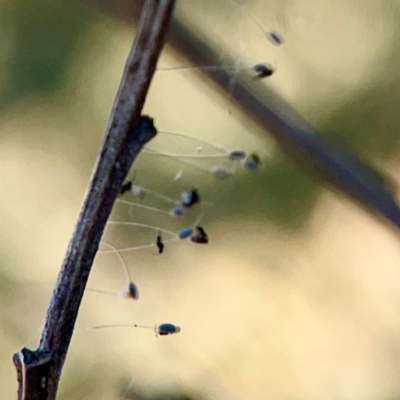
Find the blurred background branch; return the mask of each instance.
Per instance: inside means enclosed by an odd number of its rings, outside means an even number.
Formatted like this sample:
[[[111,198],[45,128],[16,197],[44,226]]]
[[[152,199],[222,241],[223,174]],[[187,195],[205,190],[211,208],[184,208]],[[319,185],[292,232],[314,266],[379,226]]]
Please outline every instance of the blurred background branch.
[[[283,150],[301,165],[352,198],[371,212],[385,217],[399,228],[400,224],[400,209],[395,197],[396,183],[386,174],[371,167],[367,161],[361,159],[341,146],[329,139],[307,122],[276,93],[266,88],[255,87],[254,83],[239,76],[235,77],[235,83],[232,87],[232,71],[223,68],[219,70],[199,69],[200,73],[207,75],[210,83],[214,84],[253,122],[259,124],[264,134],[271,134],[281,145]],[[206,42],[181,20],[174,18],[171,28],[171,33],[168,39],[168,44],[193,66],[204,66],[213,65],[218,58],[220,53],[211,43]],[[111,2],[102,0],[83,0],[83,2],[126,21],[137,21],[143,1],[116,0]]]

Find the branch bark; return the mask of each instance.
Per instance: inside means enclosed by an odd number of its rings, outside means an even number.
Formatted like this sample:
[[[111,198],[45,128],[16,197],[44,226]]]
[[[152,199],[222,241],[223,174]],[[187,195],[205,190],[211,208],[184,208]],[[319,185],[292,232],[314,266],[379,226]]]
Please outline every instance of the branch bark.
[[[150,117],[140,116],[159,55],[165,41],[173,11],[175,0],[146,0],[136,36],[129,55],[107,128],[74,233],[64,259],[47,313],[45,324],[38,349],[34,351],[24,348],[12,357],[17,370],[18,400],[55,400],[61,373],[67,354],[79,308],[94,258],[96,254],[105,226],[122,183],[133,162],[144,145],[155,136],[157,132]]]

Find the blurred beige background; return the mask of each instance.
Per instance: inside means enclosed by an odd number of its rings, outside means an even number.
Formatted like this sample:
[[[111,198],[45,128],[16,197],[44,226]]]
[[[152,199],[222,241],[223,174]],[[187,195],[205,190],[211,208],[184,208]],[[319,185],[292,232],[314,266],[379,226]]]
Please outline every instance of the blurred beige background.
[[[240,147],[260,153],[265,168],[257,175],[241,170],[230,180],[216,181],[200,170],[166,158],[142,155],[135,166],[138,183],[174,197],[195,183],[205,200],[216,202],[202,221],[211,239],[208,246],[197,246],[188,242],[171,243],[160,257],[153,249],[122,254],[141,293],[138,303],[89,292],[85,297],[61,382],[59,399],[274,399],[278,398],[385,399],[400,397],[398,374],[400,359],[400,252],[398,231],[308,174],[282,153],[275,142],[194,71],[157,72],[145,108],[160,130],[184,132],[227,148]],[[16,376],[10,356],[22,346],[36,348],[47,305],[77,216],[135,30],[117,17],[119,11],[106,13],[98,8],[75,2],[5,0],[0,3],[1,56],[0,83],[0,200],[1,236],[0,307],[2,351],[0,355],[1,398],[15,398]],[[177,15],[221,51],[220,63],[230,56],[244,69],[262,61],[276,64],[277,73],[258,85],[272,89],[330,137],[400,181],[398,155],[400,56],[398,48],[400,6],[397,0],[214,1],[178,0]],[[89,286],[118,293],[126,282],[117,257],[112,254],[98,254]],[[135,329],[84,330],[99,324],[150,324],[171,322],[181,326],[181,334],[156,339],[151,331]],[[134,227],[114,226],[106,231],[105,239],[118,247],[152,241],[154,235]],[[160,135],[150,147],[172,151],[193,151],[195,142]],[[180,222],[136,208],[135,219],[173,230],[179,229]],[[264,39],[255,17],[265,30],[278,30],[285,38],[285,44],[276,48]],[[159,67],[184,66],[183,60],[167,46]],[[129,222],[128,208],[118,204],[111,219]],[[184,174],[179,182],[172,179],[181,168]]]

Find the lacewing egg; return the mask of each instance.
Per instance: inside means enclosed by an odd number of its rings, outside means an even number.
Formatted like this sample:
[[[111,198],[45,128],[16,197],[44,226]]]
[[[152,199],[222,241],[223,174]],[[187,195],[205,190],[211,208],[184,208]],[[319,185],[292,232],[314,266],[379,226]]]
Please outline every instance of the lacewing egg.
[[[227,179],[232,176],[232,172],[228,167],[221,165],[217,165],[213,166],[209,169],[210,173],[214,175],[216,178],[221,179]]]
[[[229,160],[241,160],[245,158],[246,156],[246,152],[240,149],[233,149],[227,152]]]
[[[131,190],[133,195],[138,198],[143,199],[146,197],[146,191],[143,187],[136,185],[132,185],[132,186]]]
[[[279,46],[284,43],[285,40],[284,39],[282,35],[274,31],[270,31],[265,34],[266,38],[270,41],[270,43],[274,44],[275,46]]]
[[[184,239],[189,238],[193,231],[193,229],[189,227],[185,227],[187,228],[184,228],[178,232],[178,236],[180,239]]]
[[[255,73],[256,71],[256,76],[253,77],[253,80],[257,80],[265,78],[271,76],[275,71],[275,67],[268,63],[261,63],[253,66],[252,69]]]
[[[159,254],[162,254],[164,250],[165,245],[164,244],[162,241],[162,237],[160,231],[157,235],[156,240],[156,245],[158,249]]]
[[[168,335],[178,333],[180,332],[180,327],[172,324],[170,323],[165,323],[158,325],[156,328],[156,333],[160,335]]]
[[[181,194],[182,205],[188,208],[192,206],[200,201],[200,197],[197,189],[194,188],[190,190]]]
[[[242,164],[246,169],[254,171],[258,171],[260,168],[261,164],[261,160],[259,156],[255,153],[250,153],[246,158],[241,161]]]
[[[204,229],[200,226],[196,226],[195,230],[190,236],[191,241],[195,243],[203,244],[207,244],[208,242],[208,236]]]
[[[127,299],[138,300],[139,298],[139,294],[137,286],[132,282],[129,282],[127,290],[121,293],[120,294],[121,297]]]
[[[186,211],[183,207],[179,206],[176,206],[169,210],[169,215],[172,216],[181,216],[185,214],[186,212]]]
[[[137,286],[132,282],[130,282],[128,286],[128,290],[129,292],[130,298],[137,300],[139,299],[139,294]]]

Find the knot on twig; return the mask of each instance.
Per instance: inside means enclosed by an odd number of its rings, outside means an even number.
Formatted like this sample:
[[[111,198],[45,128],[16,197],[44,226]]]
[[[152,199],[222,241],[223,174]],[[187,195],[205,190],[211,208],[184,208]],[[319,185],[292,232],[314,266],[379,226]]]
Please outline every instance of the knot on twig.
[[[147,115],[141,115],[136,126],[131,129],[130,132],[132,134],[131,141],[132,139],[138,143],[143,146],[149,141],[155,137],[157,133],[157,129],[155,127],[154,123],[154,119]]]
[[[50,371],[54,363],[51,352],[39,350],[33,351],[23,347],[20,352],[13,354],[13,361],[17,370],[18,386],[18,399],[47,399],[49,389],[48,384],[50,375]],[[34,393],[36,397],[31,397]]]

